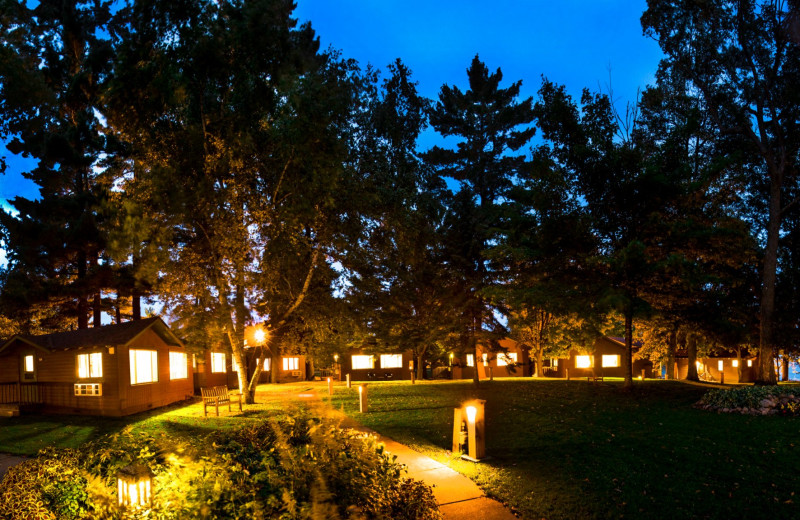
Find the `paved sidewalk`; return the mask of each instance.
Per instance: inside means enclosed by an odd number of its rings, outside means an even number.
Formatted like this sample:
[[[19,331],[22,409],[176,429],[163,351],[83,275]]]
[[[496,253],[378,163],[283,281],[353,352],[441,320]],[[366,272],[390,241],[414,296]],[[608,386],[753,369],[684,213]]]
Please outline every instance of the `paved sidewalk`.
[[[25,460],[27,458],[23,457],[17,456],[4,453],[0,453],[0,481],[2,479],[9,468],[18,464]]]
[[[411,478],[422,481],[431,486],[435,497],[445,520],[517,520],[515,516],[501,503],[486,496],[480,488],[471,480],[445,465],[415,451],[408,447],[365,427],[337,410],[330,408],[321,400],[317,401],[332,415],[340,420],[343,427],[350,428],[376,436],[379,442],[383,443],[387,451],[397,457],[397,462],[405,465]],[[299,394],[300,398],[320,399],[317,393]]]

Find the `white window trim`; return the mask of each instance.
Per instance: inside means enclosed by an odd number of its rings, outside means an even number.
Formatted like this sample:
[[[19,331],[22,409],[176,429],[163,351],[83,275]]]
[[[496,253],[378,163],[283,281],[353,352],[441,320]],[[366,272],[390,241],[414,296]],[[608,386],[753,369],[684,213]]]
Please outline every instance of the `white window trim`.
[[[593,356],[589,355],[576,355],[575,360],[575,367],[579,369],[591,368],[593,365]]]
[[[173,351],[169,351],[169,358],[170,380],[177,380],[188,379],[188,357],[185,352]],[[180,368],[180,372],[176,374],[174,369]],[[180,359],[175,365],[174,361],[175,359]]]
[[[497,367],[511,365],[517,363],[517,352],[510,352],[506,353],[500,352],[502,353],[498,353],[497,360]]]
[[[402,368],[403,366],[402,354],[382,354],[380,357],[380,364],[382,369]]]
[[[129,353],[130,367],[130,380],[131,386],[156,383],[159,381],[158,376],[158,351],[150,349],[130,349]],[[138,354],[133,354],[136,352],[145,352],[149,354],[151,365],[151,370],[152,379],[147,381],[139,381],[137,370],[137,366],[134,360],[138,358]]]
[[[295,356],[288,356],[282,358],[282,365],[284,371],[295,371],[299,370],[299,357]]]
[[[210,352],[211,369],[211,373],[226,373],[227,371],[226,365],[227,359],[227,355],[223,352]],[[215,357],[217,361],[215,362]]]
[[[78,365],[78,379],[86,379],[103,378],[102,352],[94,352],[92,353],[87,353],[77,354],[76,361]],[[85,367],[87,372],[85,375],[81,375],[81,369]],[[82,365],[81,359],[86,359],[84,367],[80,366]]]
[[[466,363],[467,367],[474,367],[475,363],[474,362],[474,354],[467,354],[466,357]]]
[[[366,369],[375,369],[375,357],[370,355],[351,355],[351,367],[353,370]],[[361,361],[368,361],[367,366],[361,366],[365,363],[356,363],[357,358]]]
[[[621,355],[605,354],[601,357],[602,368],[617,368],[621,366]],[[609,364],[609,362],[612,363],[614,364]]]

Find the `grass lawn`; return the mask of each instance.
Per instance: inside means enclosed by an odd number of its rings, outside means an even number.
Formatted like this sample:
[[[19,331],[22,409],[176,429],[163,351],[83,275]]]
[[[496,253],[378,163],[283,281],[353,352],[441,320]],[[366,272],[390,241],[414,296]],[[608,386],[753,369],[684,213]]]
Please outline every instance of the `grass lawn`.
[[[154,435],[174,435],[191,436],[207,434],[215,430],[232,428],[249,421],[255,421],[267,416],[275,417],[283,414],[287,403],[296,403],[296,395],[309,385],[259,385],[256,405],[245,405],[243,414],[239,412],[236,403],[232,404],[232,413],[227,412],[227,406],[220,406],[220,418],[214,417],[214,409],[209,409],[209,417],[204,417],[201,403],[182,403],[122,418],[58,415],[24,415],[10,418],[0,417],[0,452],[33,456],[41,449],[48,446],[78,448],[84,443],[106,434],[115,433],[127,427]]]
[[[591,384],[583,381],[506,379],[481,383],[479,390],[470,382],[422,382],[412,386],[409,382],[375,383],[369,385],[369,414],[357,413],[357,390],[338,387],[332,404],[365,425],[445,463],[475,480],[491,495],[508,504],[524,518],[800,518],[800,500],[797,473],[800,462],[800,418],[748,416],[710,413],[690,407],[708,389],[670,381],[638,381],[632,393],[623,393],[619,382]],[[475,397],[486,400],[487,452],[491,459],[478,465],[450,457],[453,410],[462,400]]]

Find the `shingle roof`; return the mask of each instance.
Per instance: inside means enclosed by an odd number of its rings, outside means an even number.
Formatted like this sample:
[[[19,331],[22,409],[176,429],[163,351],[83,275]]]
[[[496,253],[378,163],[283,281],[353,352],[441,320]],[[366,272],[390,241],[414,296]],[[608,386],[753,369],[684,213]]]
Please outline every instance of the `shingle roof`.
[[[168,344],[174,346],[183,346],[181,342],[163,321],[158,316],[145,319],[129,321],[124,323],[93,328],[41,335],[17,335],[4,342],[0,346],[0,352],[17,339],[50,351],[122,345],[126,345],[150,327]]]

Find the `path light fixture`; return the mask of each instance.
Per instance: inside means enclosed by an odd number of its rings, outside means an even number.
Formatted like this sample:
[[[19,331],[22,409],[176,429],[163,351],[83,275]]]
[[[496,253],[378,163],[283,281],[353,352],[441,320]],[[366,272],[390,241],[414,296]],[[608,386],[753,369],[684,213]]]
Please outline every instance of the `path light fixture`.
[[[333,394],[333,385],[332,378],[330,377],[327,378],[328,392],[329,396],[332,396]]]
[[[347,388],[351,388],[352,386],[351,381],[351,377],[349,373],[347,374],[346,375],[346,382]]]
[[[368,405],[367,386],[366,384],[360,384],[358,388],[359,394],[359,413],[367,413],[368,409]]]
[[[126,507],[130,506],[135,507],[146,507],[150,506],[152,497],[152,486],[153,474],[149,467],[141,464],[133,464],[124,467],[118,470],[117,475],[118,502],[120,506]]]
[[[461,453],[461,457],[472,462],[478,462],[486,457],[485,450],[485,401],[476,399],[463,403],[461,407],[454,409],[453,448],[453,454]]]

